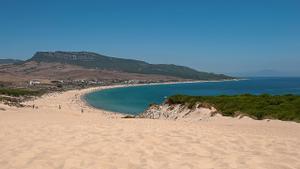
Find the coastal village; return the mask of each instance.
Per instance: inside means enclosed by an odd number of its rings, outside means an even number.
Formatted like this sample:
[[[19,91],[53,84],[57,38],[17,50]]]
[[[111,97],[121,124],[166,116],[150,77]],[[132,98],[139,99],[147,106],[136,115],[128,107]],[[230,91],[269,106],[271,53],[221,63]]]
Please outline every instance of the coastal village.
[[[167,81],[159,80],[134,80],[136,79],[128,80],[113,79],[111,80],[89,80],[85,79],[73,80],[53,80],[49,82],[49,81],[38,80],[34,79],[35,80],[30,80],[28,83],[28,87],[42,89],[48,89],[49,91],[57,89],[65,90],[70,89],[85,88],[99,86],[118,85],[125,85],[140,84],[159,83],[165,82]]]
[[[94,80],[96,79],[89,80],[85,79],[69,80],[51,80],[37,79],[33,79],[31,80],[26,82],[20,83],[15,83],[11,84],[9,83],[5,83],[0,81],[0,86],[3,88],[10,88],[24,90],[31,90],[35,92],[40,93],[39,95],[56,92],[60,92],[77,89],[83,89],[87,88],[96,87],[116,85],[132,85],[141,84],[160,83],[165,82],[167,81],[159,80],[134,80],[136,79],[128,80],[113,79],[111,80]],[[21,103],[27,100],[35,99],[37,98],[29,95],[27,96],[8,96],[4,94],[0,94],[0,101],[1,101],[5,104],[14,106],[21,107],[24,105]]]
[[[99,86],[118,85],[124,85],[141,84],[158,83],[167,82],[169,81],[161,80],[139,80],[135,79],[127,80],[118,79],[104,80],[86,79],[66,80],[53,80],[37,79],[33,79],[26,82],[18,83],[10,84],[12,83],[2,82],[0,80],[0,86],[3,87],[25,88],[34,89],[42,89],[51,92],[51,91],[66,90],[84,88]]]

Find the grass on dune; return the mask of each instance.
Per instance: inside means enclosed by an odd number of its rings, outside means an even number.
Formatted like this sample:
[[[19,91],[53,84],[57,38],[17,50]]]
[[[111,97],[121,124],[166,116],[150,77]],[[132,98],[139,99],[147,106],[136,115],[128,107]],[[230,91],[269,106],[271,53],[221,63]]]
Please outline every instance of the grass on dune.
[[[300,122],[300,96],[294,95],[270,95],[266,94],[258,95],[245,94],[241,95],[237,95],[229,96],[225,95],[215,96],[196,96],[178,95],[172,96],[168,98],[168,104],[185,104],[192,108],[198,103],[205,103],[210,105],[216,108],[222,115],[227,116],[236,116],[242,114],[259,120],[268,118],[275,119]]]

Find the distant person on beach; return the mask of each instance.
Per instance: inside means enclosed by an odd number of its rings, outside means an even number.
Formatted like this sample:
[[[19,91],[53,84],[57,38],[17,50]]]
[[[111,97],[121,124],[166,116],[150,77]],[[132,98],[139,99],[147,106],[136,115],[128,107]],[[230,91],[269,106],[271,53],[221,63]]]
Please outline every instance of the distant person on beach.
[[[60,104],[58,108],[61,109],[61,105]]]
[[[83,111],[85,110],[81,109],[81,113],[85,112]]]

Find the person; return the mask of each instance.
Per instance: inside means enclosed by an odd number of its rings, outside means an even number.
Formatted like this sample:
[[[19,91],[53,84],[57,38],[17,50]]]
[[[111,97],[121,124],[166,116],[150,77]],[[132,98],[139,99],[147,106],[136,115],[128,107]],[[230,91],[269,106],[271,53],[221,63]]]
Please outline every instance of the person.
[[[83,111],[85,110],[81,109],[81,113],[85,112]]]
[[[59,109],[61,109],[61,105],[59,105]]]

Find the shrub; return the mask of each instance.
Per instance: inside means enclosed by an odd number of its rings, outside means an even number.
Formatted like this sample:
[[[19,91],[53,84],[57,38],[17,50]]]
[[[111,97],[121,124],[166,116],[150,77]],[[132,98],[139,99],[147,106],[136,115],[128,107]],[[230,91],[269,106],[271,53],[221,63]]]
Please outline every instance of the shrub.
[[[172,104],[184,104],[191,108],[198,103],[205,103],[213,106],[225,116],[235,116],[237,111],[241,113],[259,120],[267,118],[271,118],[276,119],[293,121],[300,122],[300,96],[294,95],[272,95],[266,94],[258,95],[245,94],[241,95],[226,96],[224,95],[218,96],[198,96],[176,95],[172,96],[168,98],[167,103]]]
[[[37,96],[42,94],[43,93],[42,91],[32,90],[27,89],[11,88],[0,88],[0,94],[3,95],[18,97],[21,96]]]

